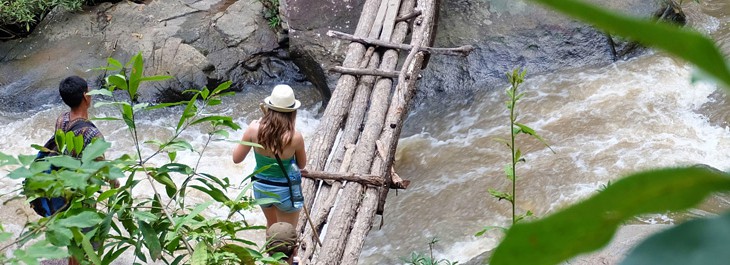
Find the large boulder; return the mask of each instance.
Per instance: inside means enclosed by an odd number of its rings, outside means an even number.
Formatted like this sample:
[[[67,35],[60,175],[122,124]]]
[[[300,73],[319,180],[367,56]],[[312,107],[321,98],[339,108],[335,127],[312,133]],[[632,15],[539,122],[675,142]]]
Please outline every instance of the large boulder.
[[[325,98],[329,97],[329,91],[334,88],[337,75],[326,72],[329,68],[341,64],[347,51],[347,42],[326,36],[328,30],[335,30],[353,34],[357,25],[364,0],[335,1],[321,0],[280,0],[281,5],[280,13],[285,23],[285,28],[288,32],[289,38],[289,50],[293,60],[299,68],[320,91]]]
[[[452,101],[469,101],[474,91],[502,86],[505,82],[504,73],[516,67],[523,67],[532,75],[568,68],[611,63],[614,59],[606,34],[588,25],[578,22],[527,0],[455,0],[441,2],[440,16],[434,47],[456,47],[469,44],[476,48],[470,56],[464,58],[438,55],[431,56],[428,66],[419,85],[418,102],[431,99],[442,103],[446,99]],[[320,68],[325,70],[341,62],[346,51],[348,42],[330,38],[324,34],[330,29],[350,33],[354,32],[364,0],[340,1],[318,0],[284,0],[281,13],[288,22],[291,50],[318,63]],[[661,1],[647,1],[629,0],[603,1],[593,0],[593,2],[620,12],[641,17],[649,17],[660,8]],[[333,88],[338,74],[327,73],[328,84]],[[640,50],[629,55],[642,54]]]
[[[58,101],[56,88],[59,81],[66,76],[76,74],[91,80],[98,87],[100,77],[109,73],[85,70],[105,65],[107,57],[113,57],[124,62],[137,52],[142,52],[146,61],[146,75],[168,74],[176,77],[172,81],[149,83],[140,89],[140,99],[144,101],[173,101],[185,96],[180,93],[187,89],[215,85],[226,80],[234,81],[233,89],[241,91],[246,86],[266,86],[278,82],[306,82],[279,43],[279,38],[263,17],[264,7],[259,0],[199,0],[165,1],[154,0],[140,4],[124,1],[116,4],[106,3],[87,8],[80,12],[71,13],[59,9],[51,12],[28,38],[0,42],[0,102],[8,110],[21,111]]]

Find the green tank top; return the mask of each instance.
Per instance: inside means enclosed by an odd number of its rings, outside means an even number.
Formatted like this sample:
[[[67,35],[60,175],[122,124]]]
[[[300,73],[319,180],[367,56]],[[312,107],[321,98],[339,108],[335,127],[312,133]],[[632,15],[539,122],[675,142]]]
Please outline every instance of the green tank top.
[[[272,165],[271,166],[255,175],[260,178],[275,181],[280,181],[285,178],[285,177],[275,158],[268,157],[260,154],[254,151],[255,158],[256,162],[255,172],[264,167],[268,165]],[[296,157],[292,157],[287,159],[282,159],[282,163],[285,167],[290,164]]]

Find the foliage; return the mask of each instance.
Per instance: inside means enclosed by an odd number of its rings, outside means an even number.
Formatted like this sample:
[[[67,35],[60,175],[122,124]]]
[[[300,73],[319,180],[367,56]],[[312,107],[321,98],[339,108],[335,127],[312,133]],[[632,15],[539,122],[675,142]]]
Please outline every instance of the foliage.
[[[634,215],[686,209],[694,206],[713,192],[730,190],[730,178],[727,174],[701,167],[689,167],[652,170],[631,175],[607,186],[605,190],[586,200],[535,222],[514,225],[494,252],[490,264],[500,265],[509,264],[556,264],[576,255],[596,250],[607,243],[621,223]],[[533,0],[564,13],[583,20],[603,29],[641,42],[646,45],[660,48],[674,55],[693,63],[706,73],[723,83],[726,89],[730,87],[730,73],[723,57],[712,41],[696,32],[664,24],[624,17],[575,0]],[[630,257],[625,264],[663,264],[658,261],[658,253],[667,254],[667,248],[655,245],[669,240],[649,240],[636,250],[652,261],[642,260],[637,263]],[[701,237],[691,242],[715,241],[705,238],[709,233],[694,234],[698,230],[686,229],[681,225],[664,232],[673,235],[672,243],[676,243],[676,238],[694,235]],[[707,264],[680,258],[676,264]],[[724,246],[728,244],[727,236],[715,245]]]
[[[264,13],[264,18],[267,19],[269,27],[273,29],[280,29],[282,20],[280,15],[279,10],[280,5],[279,0],[258,0],[263,4],[265,8]]]
[[[457,265],[459,261],[451,261],[447,259],[442,259],[438,260],[434,258],[433,252],[433,248],[436,243],[438,243],[438,238],[434,238],[428,243],[429,247],[429,256],[424,256],[426,255],[416,252],[412,252],[410,257],[406,258],[401,258],[406,264],[415,265]]]
[[[523,214],[516,214],[516,183],[517,177],[516,168],[518,163],[525,162],[520,148],[516,146],[515,139],[517,135],[522,134],[530,135],[541,142],[546,146],[552,150],[542,137],[536,134],[535,130],[524,124],[517,122],[518,114],[516,111],[517,102],[526,94],[518,92],[518,86],[523,83],[526,72],[525,70],[514,69],[512,73],[506,73],[508,79],[510,83],[510,87],[506,90],[509,100],[505,102],[506,106],[510,113],[510,140],[501,139],[497,139],[497,141],[506,145],[511,150],[511,162],[505,166],[504,170],[507,178],[511,181],[512,187],[511,191],[505,192],[493,189],[489,189],[490,194],[499,200],[506,200],[512,205],[512,225],[527,217],[532,216],[532,212],[528,211]],[[483,234],[484,230],[478,233]]]
[[[226,91],[231,83],[226,82],[212,90],[207,88],[185,92],[193,94],[191,101],[158,104],[136,103],[137,92],[142,82],[165,80],[170,76],[143,76],[143,57],[138,53],[125,65],[110,57],[104,70],[120,72],[106,78],[107,89],[94,90],[88,94],[108,96],[112,101],[98,102],[96,106],[110,105],[118,109],[121,117],[104,118],[108,120],[124,121],[134,145],[135,154],[126,154],[111,160],[97,160],[111,145],[100,139],[86,147],[80,160],[64,155],[53,156],[46,161],[34,161],[34,156],[22,155],[15,157],[0,153],[0,166],[12,166],[16,167],[6,177],[14,179],[24,179],[30,187],[26,193],[27,198],[57,196],[61,194],[71,199],[68,210],[57,213],[49,217],[27,223],[27,231],[0,251],[0,263],[18,263],[37,264],[38,258],[61,258],[71,256],[91,264],[110,264],[125,252],[135,253],[135,263],[161,261],[167,264],[251,264],[255,262],[276,264],[284,255],[280,253],[269,258],[252,242],[238,236],[241,231],[264,228],[248,224],[243,213],[266,201],[257,201],[245,195],[249,185],[234,198],[227,197],[226,192],[233,185],[228,178],[221,178],[199,171],[198,167],[208,145],[213,141],[227,140],[228,131],[241,128],[228,117],[208,113],[207,108],[221,103],[221,98],[231,94]],[[144,141],[138,131],[137,117],[143,112],[173,106],[181,107],[182,113],[168,139]],[[208,130],[208,138],[198,148],[181,137],[181,133],[193,126],[201,126]],[[186,193],[192,189],[210,196],[210,201],[193,204],[186,203]],[[193,166],[176,162],[178,152],[192,152],[198,155],[198,162]],[[206,218],[202,213],[211,206],[228,208],[226,218]],[[126,178],[126,182],[119,188],[108,187],[105,180]],[[153,196],[145,196],[139,190],[146,181],[153,189]],[[169,161],[159,165],[152,165],[149,160],[166,154],[162,160]],[[69,149],[73,141],[62,134],[59,141]],[[154,151],[148,154],[142,152],[142,144],[151,145]],[[10,256],[4,256],[4,250],[12,246],[18,247]],[[48,173],[42,172],[51,165],[62,168]],[[8,234],[0,232],[0,239],[9,239]],[[157,187],[164,187],[165,200]],[[93,242],[103,242],[95,250]],[[184,178],[182,184],[173,180]],[[242,221],[233,218],[237,216],[244,217]]]
[[[649,238],[634,248],[622,262],[621,265],[634,265],[653,264],[676,265],[696,264],[709,265],[725,265],[730,259],[730,252],[727,251],[728,241],[730,237],[730,212],[721,216],[713,218],[693,220],[680,224],[676,228],[661,232]],[[662,253],[662,255],[655,254]]]
[[[30,24],[37,23],[42,16],[56,6],[61,6],[66,9],[71,10],[79,10],[86,1],[84,0],[0,0],[0,25],[19,24],[25,24],[27,29],[30,25]]]
[[[616,230],[623,222],[636,215],[650,213],[688,209],[700,202],[711,193],[717,191],[730,190],[730,178],[726,174],[699,167],[663,169],[637,173],[614,183],[601,192],[590,198],[566,209],[534,222],[514,225],[494,252],[491,264],[556,264],[577,254],[592,251],[608,243]]]

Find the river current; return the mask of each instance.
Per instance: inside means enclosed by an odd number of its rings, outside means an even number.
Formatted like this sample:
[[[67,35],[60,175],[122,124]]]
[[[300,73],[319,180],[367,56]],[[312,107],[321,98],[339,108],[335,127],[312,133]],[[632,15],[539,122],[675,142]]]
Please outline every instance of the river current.
[[[519,90],[527,94],[518,104],[519,121],[532,127],[550,144],[555,153],[531,138],[521,137],[517,140],[527,162],[518,166],[517,205],[521,211],[530,210],[539,218],[594,194],[605,184],[638,170],[683,165],[704,164],[723,170],[730,170],[730,104],[716,85],[709,83],[691,83],[693,67],[662,52],[652,52],[646,55],[605,66],[569,69],[538,75],[529,74]],[[464,262],[496,245],[499,233],[491,233],[478,237],[473,235],[486,226],[505,226],[509,223],[510,207],[508,203],[496,200],[487,193],[488,188],[507,189],[509,185],[502,168],[509,160],[509,150],[493,139],[509,137],[508,113],[504,105],[504,88],[480,91],[469,103],[428,101],[408,118],[408,127],[399,143],[395,164],[400,177],[413,181],[408,190],[390,192],[381,228],[378,220],[366,241],[360,264],[398,264],[413,251],[427,253],[430,239],[438,239],[433,252],[437,257]],[[50,136],[51,126],[65,107],[54,105],[26,113],[0,112],[1,151],[13,155],[35,153],[29,145],[42,143]],[[212,142],[200,164],[201,171],[239,182],[252,171],[255,161],[250,156],[240,165],[231,164],[231,142]],[[723,0],[702,1],[701,16],[692,26],[712,37],[726,54],[730,52],[730,5]],[[257,104],[266,92],[253,92],[226,99],[221,107],[212,111],[231,116],[242,126],[259,117]],[[702,216],[730,209],[729,196],[716,195],[694,210],[681,213],[666,213],[639,217],[633,223],[675,223],[693,216]],[[168,136],[178,114],[178,110],[166,110],[143,116],[138,127],[145,140]],[[97,125],[113,146],[105,155],[110,158],[133,152],[128,134],[122,122],[96,121]],[[2,222],[6,230],[18,233],[28,216],[34,218],[32,211],[17,199],[0,207]],[[314,98],[305,98],[296,126],[308,138],[317,132],[319,106]],[[198,148],[207,140],[204,129],[195,128],[182,135]],[[20,182],[0,177],[0,194],[14,194]],[[117,116],[110,108],[91,109],[93,117]],[[248,221],[264,224],[263,214],[256,211],[246,215]],[[194,154],[180,154],[181,162],[194,164],[197,158]],[[152,194],[150,187],[141,187],[140,196]],[[209,199],[193,192],[194,201],[202,202]],[[239,139],[244,130],[231,132],[231,139]],[[312,89],[299,88],[300,94],[316,94]],[[221,216],[226,214],[212,208],[207,214]],[[262,240],[262,232],[249,235],[256,241]]]

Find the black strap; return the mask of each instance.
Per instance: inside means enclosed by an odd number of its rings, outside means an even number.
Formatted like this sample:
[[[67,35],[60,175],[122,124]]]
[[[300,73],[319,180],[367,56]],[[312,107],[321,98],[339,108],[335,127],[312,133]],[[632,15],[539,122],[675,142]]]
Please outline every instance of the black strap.
[[[252,176],[251,178],[252,180],[263,184],[280,187],[288,187],[289,185],[288,183],[272,181],[264,179],[259,178],[255,176]]]
[[[290,200],[292,204],[293,205],[291,206],[295,208],[294,201],[294,193],[293,193],[291,180],[288,175],[286,170],[278,154],[279,153],[275,153],[275,157],[287,181],[290,193]]]
[[[65,130],[61,128],[64,132],[68,132],[70,131],[75,133],[75,131],[84,128],[88,127],[92,127],[97,128],[94,124],[89,121],[82,119],[78,119],[72,125],[69,129]],[[54,133],[52,137],[44,144],[44,147],[48,148],[50,150],[54,151],[58,151],[57,148],[58,150],[55,140],[55,130]]]

